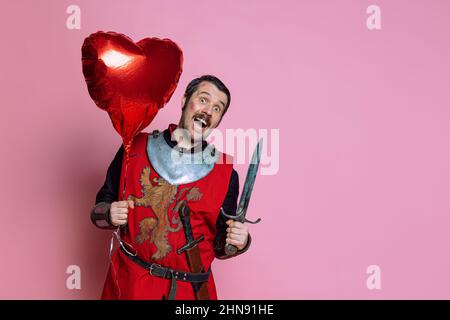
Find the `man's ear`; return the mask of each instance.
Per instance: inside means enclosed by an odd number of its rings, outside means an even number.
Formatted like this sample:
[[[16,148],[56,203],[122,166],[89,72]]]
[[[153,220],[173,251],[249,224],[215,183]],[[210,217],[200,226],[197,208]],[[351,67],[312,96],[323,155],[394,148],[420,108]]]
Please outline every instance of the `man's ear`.
[[[185,95],[182,99],[182,104],[181,102],[182,109],[183,111],[185,104],[186,99]]]

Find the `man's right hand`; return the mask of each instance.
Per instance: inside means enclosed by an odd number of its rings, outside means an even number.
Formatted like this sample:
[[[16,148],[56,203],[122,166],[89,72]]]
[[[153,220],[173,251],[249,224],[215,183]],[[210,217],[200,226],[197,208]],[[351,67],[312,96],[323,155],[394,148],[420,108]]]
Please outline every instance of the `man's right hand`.
[[[134,201],[130,200],[125,201],[111,202],[110,213],[110,220],[112,225],[117,227],[118,226],[124,225],[127,223],[128,217],[128,208],[130,208],[134,209]]]

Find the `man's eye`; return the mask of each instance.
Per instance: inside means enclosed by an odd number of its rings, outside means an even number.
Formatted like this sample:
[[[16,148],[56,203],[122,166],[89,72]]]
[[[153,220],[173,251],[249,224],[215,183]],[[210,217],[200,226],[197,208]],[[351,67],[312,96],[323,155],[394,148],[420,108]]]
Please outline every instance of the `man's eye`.
[[[220,107],[216,106],[215,105],[214,110],[215,112],[220,113],[221,110]]]
[[[206,101],[206,99],[204,98],[200,98],[200,102],[203,103],[207,102]]]

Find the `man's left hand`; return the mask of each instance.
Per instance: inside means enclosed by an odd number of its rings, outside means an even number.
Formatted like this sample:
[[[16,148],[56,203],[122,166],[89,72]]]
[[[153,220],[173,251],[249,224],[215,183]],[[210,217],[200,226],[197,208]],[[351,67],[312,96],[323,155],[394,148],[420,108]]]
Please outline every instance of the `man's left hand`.
[[[249,235],[248,228],[247,226],[240,222],[229,219],[226,223],[228,226],[227,230],[226,228],[227,234],[226,243],[227,243],[231,244],[235,246],[240,250],[244,249],[247,244]]]

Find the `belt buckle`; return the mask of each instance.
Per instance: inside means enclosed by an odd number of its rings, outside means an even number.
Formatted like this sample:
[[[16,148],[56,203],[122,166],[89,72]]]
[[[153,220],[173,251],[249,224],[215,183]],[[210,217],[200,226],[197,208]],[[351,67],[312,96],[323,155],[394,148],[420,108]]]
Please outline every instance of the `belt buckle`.
[[[152,273],[152,272],[154,268],[159,267],[161,268],[161,265],[154,263],[152,263],[149,270],[150,275],[155,276],[157,276]]]

